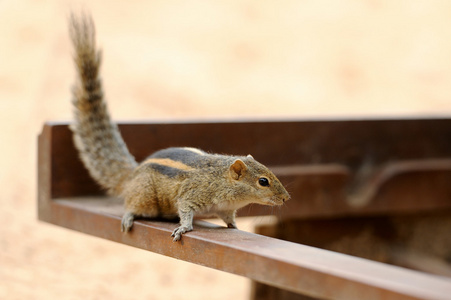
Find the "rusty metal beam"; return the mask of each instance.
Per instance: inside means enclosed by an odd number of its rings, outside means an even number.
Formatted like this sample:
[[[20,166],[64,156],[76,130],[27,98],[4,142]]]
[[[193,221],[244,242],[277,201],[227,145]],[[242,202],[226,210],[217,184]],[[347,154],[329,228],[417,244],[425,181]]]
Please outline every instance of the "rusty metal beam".
[[[133,154],[140,160],[158,148],[181,145],[199,147],[208,151],[239,154],[251,153],[264,164],[276,166],[275,170],[286,183],[293,196],[286,209],[275,213],[287,217],[308,217],[323,216],[381,214],[428,210],[439,210],[451,206],[449,155],[451,151],[451,120],[436,120],[312,121],[304,122],[270,122],[139,124],[122,124],[120,128]],[[197,224],[194,231],[184,236],[182,243],[173,243],[168,235],[177,224],[168,222],[138,221],[131,234],[124,235],[119,230],[121,207],[114,199],[103,197],[101,191],[92,181],[78,159],[67,124],[46,124],[39,138],[38,161],[38,213],[41,220],[96,236],[253,279],[283,289],[316,297],[339,299],[446,299],[451,293],[451,283],[446,279],[323,250],[231,229],[221,228],[201,222]],[[349,195],[370,189],[371,198],[362,205],[352,205]],[[273,212],[262,208],[249,214],[263,214]]]
[[[196,221],[194,231],[185,235],[180,243],[173,243],[170,234],[177,224],[169,222],[147,221],[136,221],[132,233],[124,234],[120,232],[120,214],[122,207],[115,199],[80,198],[78,199],[62,199],[50,202],[47,213],[40,216],[41,220],[106,239],[208,267],[247,277],[269,285],[314,297],[333,299],[446,299],[451,293],[451,282],[447,279],[425,274],[333,252],[232,229],[221,227],[202,221]]]

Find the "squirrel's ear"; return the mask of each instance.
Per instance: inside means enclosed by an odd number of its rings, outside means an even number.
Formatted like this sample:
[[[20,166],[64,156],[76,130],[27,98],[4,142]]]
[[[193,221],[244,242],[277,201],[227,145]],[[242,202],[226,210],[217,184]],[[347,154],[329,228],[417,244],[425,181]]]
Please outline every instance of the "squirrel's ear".
[[[252,155],[248,154],[247,157],[247,158],[254,159]]]
[[[236,159],[230,167],[229,169],[230,175],[233,178],[231,179],[239,180],[244,174],[247,169],[247,167],[243,161],[239,159]]]

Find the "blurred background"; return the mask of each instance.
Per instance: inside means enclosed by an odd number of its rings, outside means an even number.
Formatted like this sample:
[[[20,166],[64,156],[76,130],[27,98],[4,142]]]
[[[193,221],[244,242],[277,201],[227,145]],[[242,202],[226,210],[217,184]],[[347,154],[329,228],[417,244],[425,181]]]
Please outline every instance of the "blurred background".
[[[36,138],[46,120],[71,120],[70,89],[74,74],[67,28],[67,18],[71,10],[91,12],[96,23],[98,43],[104,54],[102,74],[111,112],[115,120],[134,120],[192,118],[198,119],[271,118],[283,119],[308,118],[411,116],[450,116],[451,109],[451,2],[435,0],[395,1],[380,0],[258,1],[112,1],[0,0],[0,196],[0,299],[7,299],[131,299],[246,299],[249,294],[249,282],[245,279],[88,236],[36,221]],[[247,231],[262,220],[242,220],[239,225]]]

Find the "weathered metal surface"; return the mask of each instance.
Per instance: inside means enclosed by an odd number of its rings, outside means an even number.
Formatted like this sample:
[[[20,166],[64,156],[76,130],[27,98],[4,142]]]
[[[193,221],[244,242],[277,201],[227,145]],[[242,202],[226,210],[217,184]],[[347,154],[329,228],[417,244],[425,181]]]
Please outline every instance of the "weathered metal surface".
[[[405,266],[437,275],[451,277],[451,209],[430,213],[418,212],[414,214],[390,216],[333,218],[308,220],[295,219],[282,221],[274,225],[262,225],[257,227],[257,233],[280,239],[324,249],[391,264]]]
[[[451,282],[445,279],[333,252],[232,229],[221,227],[200,221],[196,222],[194,231],[184,235],[180,243],[173,243],[170,234],[177,225],[172,222],[136,221],[132,233],[126,234],[120,233],[120,206],[113,200],[104,199],[104,207],[96,198],[92,200],[81,198],[66,200],[62,199],[51,202],[47,215],[39,216],[45,221],[92,235],[208,267],[248,277],[254,280],[294,292],[321,298],[338,299],[446,299],[451,292]]]
[[[451,257],[451,210],[426,214],[422,213],[396,216],[363,217],[305,220],[287,220],[273,224],[261,225],[257,227],[256,232],[268,236],[332,251],[405,267],[445,277],[451,282],[451,265],[449,261]],[[304,296],[293,293],[260,283],[254,281],[252,299],[305,300]]]

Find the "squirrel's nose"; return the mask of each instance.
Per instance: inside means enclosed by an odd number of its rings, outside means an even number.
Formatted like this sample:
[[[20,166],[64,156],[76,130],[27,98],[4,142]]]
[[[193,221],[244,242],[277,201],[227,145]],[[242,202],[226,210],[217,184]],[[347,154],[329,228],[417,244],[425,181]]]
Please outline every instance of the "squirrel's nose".
[[[283,202],[285,202],[291,199],[290,195],[289,195],[287,196],[286,196],[282,198]]]

